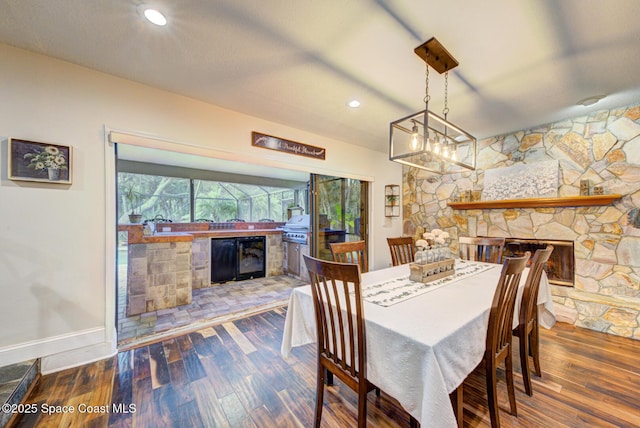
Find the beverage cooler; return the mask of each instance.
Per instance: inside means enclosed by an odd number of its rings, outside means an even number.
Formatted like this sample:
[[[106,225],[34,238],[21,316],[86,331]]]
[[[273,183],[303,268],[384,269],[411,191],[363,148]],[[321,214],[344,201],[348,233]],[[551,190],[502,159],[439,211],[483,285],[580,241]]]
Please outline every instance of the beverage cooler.
[[[248,237],[226,238],[211,238],[211,283],[218,283],[236,280],[244,280],[252,278],[265,277],[265,272],[266,248],[264,236],[252,236]]]

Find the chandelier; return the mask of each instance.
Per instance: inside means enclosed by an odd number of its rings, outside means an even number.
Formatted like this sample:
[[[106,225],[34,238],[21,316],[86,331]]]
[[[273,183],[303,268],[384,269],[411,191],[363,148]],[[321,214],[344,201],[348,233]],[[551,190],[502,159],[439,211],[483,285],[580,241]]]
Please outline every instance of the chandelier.
[[[423,59],[426,65],[425,78],[425,109],[394,121],[390,125],[389,160],[440,174],[475,170],[476,158],[476,138],[447,120],[448,110],[448,72],[459,64],[440,43],[434,37],[414,49],[415,53]],[[443,116],[438,115],[429,110],[429,71],[430,67],[440,73],[445,75],[445,90]]]

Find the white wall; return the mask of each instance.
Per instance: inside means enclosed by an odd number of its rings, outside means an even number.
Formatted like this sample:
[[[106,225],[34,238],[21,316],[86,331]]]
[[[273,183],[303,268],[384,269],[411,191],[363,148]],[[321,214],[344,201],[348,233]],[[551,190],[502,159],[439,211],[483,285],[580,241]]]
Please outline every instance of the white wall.
[[[105,143],[105,129],[159,136],[174,150],[321,173],[371,179],[373,183],[371,206],[371,254],[373,269],[387,267],[390,261],[385,237],[400,235],[401,219],[384,219],[384,184],[401,184],[401,167],[387,160],[387,155],[231,111],[60,61],[0,44],[0,140],[2,144],[0,154],[0,366],[34,357],[51,356],[43,361],[44,372],[107,356],[115,350],[114,322],[115,294],[114,272],[115,200],[113,193],[113,146]],[[7,141],[9,137],[72,145],[74,150],[73,185],[67,186],[12,181],[7,178]],[[251,147],[249,138],[252,130],[327,148],[326,162]]]

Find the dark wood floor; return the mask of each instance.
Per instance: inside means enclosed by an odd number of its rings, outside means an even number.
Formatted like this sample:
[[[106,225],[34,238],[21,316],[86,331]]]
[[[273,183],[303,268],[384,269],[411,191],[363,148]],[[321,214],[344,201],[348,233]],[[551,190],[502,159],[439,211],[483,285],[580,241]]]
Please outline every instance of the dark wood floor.
[[[295,349],[288,361],[279,356],[285,309],[278,309],[260,314],[123,352],[112,358],[45,376],[27,400],[38,413],[22,415],[11,425],[17,427],[268,427],[312,427],[315,384],[315,358],[313,345]],[[640,342],[607,335],[559,323],[550,331],[542,330],[542,379],[534,378],[534,396],[529,398],[524,392],[520,376],[516,378],[518,418],[507,414],[508,404],[504,382],[499,382],[501,418],[504,427],[640,427]],[[323,427],[355,427],[355,394],[337,382],[325,396]],[[464,384],[464,426],[489,427],[483,372],[478,369]],[[368,426],[383,427],[409,426],[408,415],[383,393],[379,399],[372,392],[369,396]],[[69,413],[52,406],[73,406],[75,413]],[[45,416],[43,409],[54,413]],[[519,370],[517,359],[513,366]]]

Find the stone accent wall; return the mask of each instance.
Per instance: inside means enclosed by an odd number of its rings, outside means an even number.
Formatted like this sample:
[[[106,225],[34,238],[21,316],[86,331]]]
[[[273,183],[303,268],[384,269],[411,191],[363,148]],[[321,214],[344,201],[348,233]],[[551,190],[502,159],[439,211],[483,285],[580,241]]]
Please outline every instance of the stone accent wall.
[[[164,243],[130,244],[128,251],[128,279],[126,315],[130,316],[142,313],[191,303],[192,297],[192,285],[191,254],[192,242],[168,242]]]
[[[266,276],[274,276],[283,274],[283,264],[284,260],[282,234],[268,234],[266,237],[266,258],[267,256],[266,265]]]
[[[192,265],[191,269],[192,273],[192,288],[195,289],[211,286],[211,273],[210,269],[211,253],[211,238],[205,237],[207,238],[194,238],[192,245]]]
[[[425,229],[440,228],[449,232],[452,237],[451,248],[457,253],[457,236],[497,236],[527,238],[573,240],[575,244],[576,272],[576,287],[551,286],[558,321],[640,340],[640,229],[633,227],[628,218],[630,211],[640,206],[640,105],[611,110],[599,111],[593,114],[506,135],[485,139],[478,143],[477,168],[474,172],[439,176],[416,168],[403,167],[403,228],[405,234],[418,235]],[[524,209],[453,210],[446,205],[450,198],[467,190],[482,190],[485,169],[510,166],[520,163],[530,164],[551,159],[559,160],[559,196],[579,195],[581,179],[589,179],[592,185],[602,185],[607,193],[618,193],[624,196],[609,206]]]

